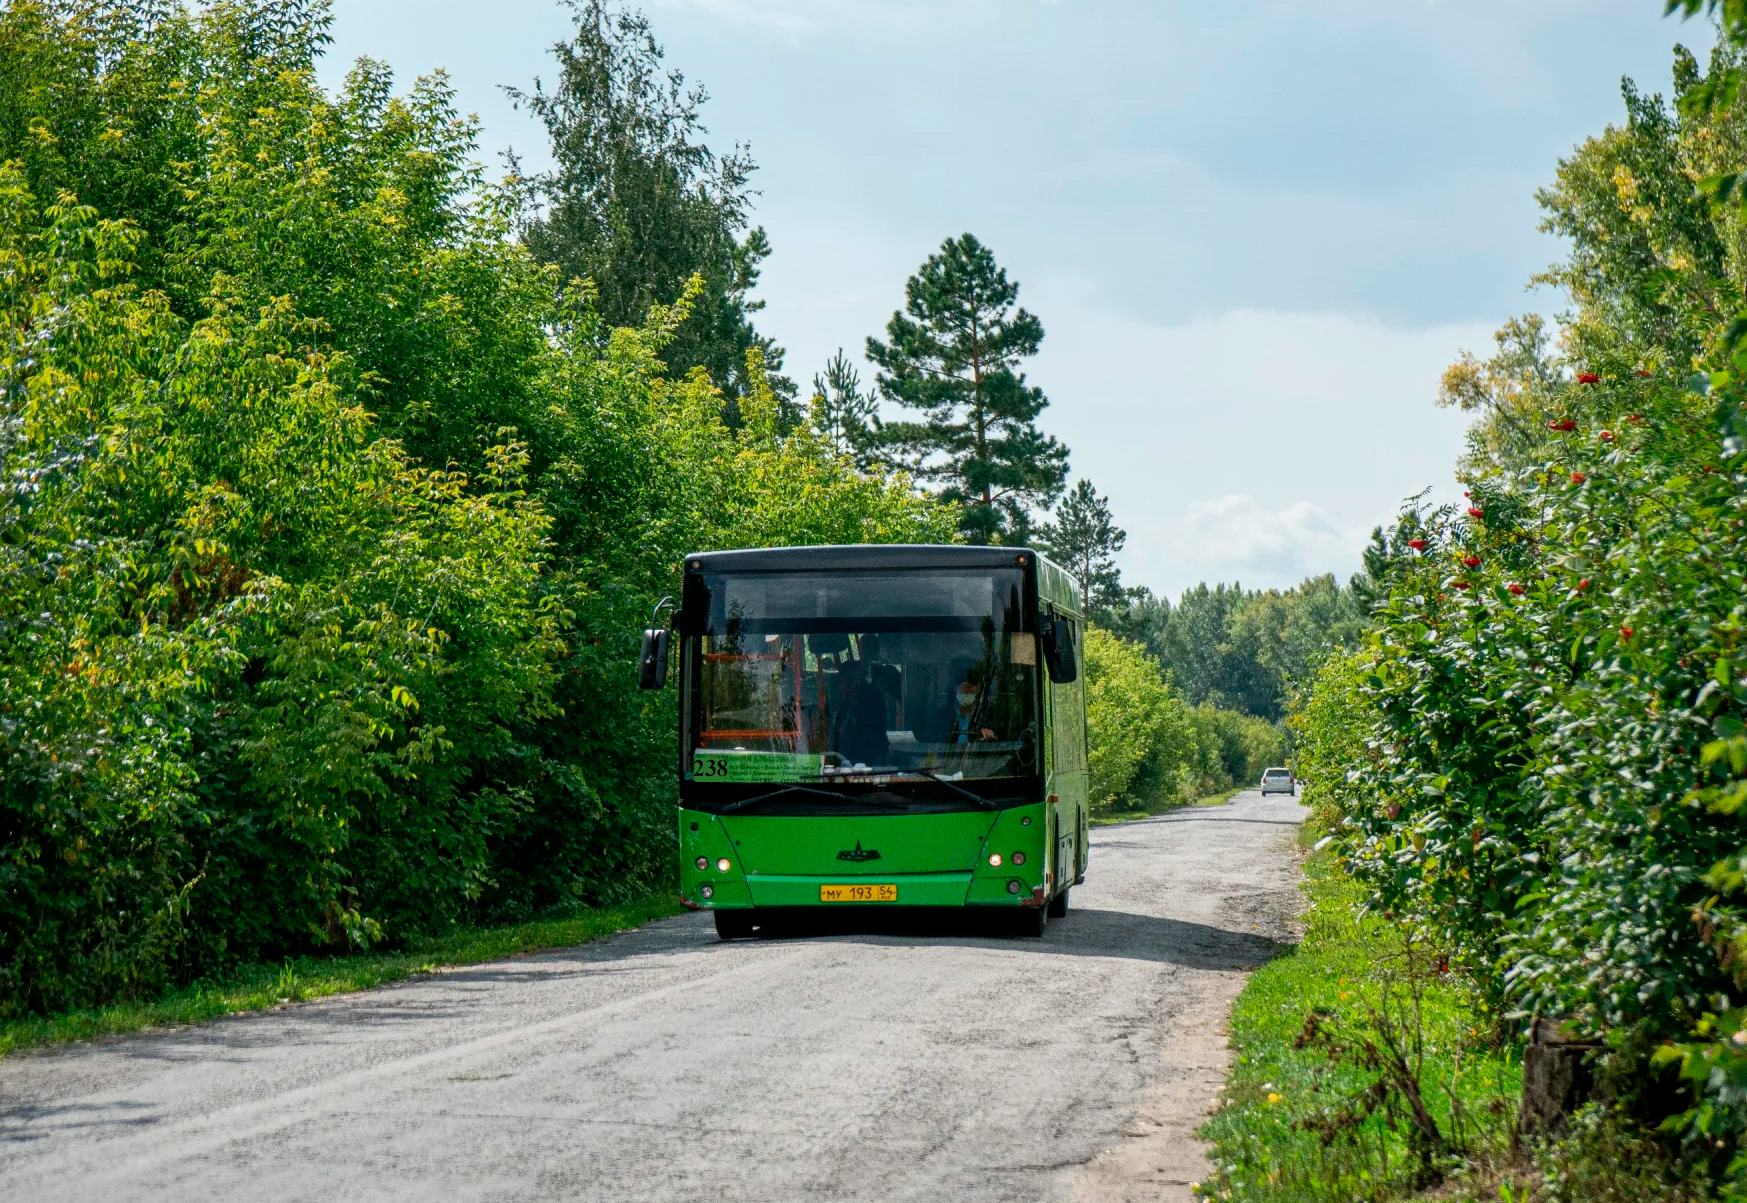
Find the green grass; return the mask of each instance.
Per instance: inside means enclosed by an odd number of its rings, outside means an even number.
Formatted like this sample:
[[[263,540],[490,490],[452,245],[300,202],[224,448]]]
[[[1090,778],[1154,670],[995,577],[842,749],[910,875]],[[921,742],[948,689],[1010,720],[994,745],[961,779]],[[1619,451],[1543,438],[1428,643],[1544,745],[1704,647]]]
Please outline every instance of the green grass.
[[[1332,856],[1319,852],[1307,860],[1304,889],[1310,903],[1301,944],[1256,972],[1235,1003],[1231,1019],[1233,1065],[1218,1113],[1202,1128],[1217,1172],[1200,1189],[1202,1196],[1224,1200],[1313,1203],[1408,1197],[1413,1163],[1405,1136],[1374,1115],[1325,1146],[1320,1136],[1298,1122],[1324,1116],[1377,1077],[1349,1064],[1335,1065],[1320,1051],[1293,1047],[1312,1008],[1323,1008],[1355,1026],[1362,1023],[1366,1004],[1377,1005],[1383,990],[1383,967],[1401,952],[1401,939],[1387,923],[1357,917],[1358,887],[1340,872]],[[1421,1004],[1425,1057],[1419,1083],[1434,1117],[1446,1135],[1457,1133],[1480,1161],[1503,1145],[1521,1083],[1520,1063],[1514,1051],[1491,1049],[1482,1037],[1494,1027],[1482,1004],[1457,974],[1431,977]],[[1452,1122],[1452,1097],[1460,1102],[1460,1123]]]
[[[1114,824],[1166,814],[1188,807],[1216,806],[1226,802],[1246,787],[1235,787],[1230,789],[1200,797],[1191,802],[1159,801],[1137,807],[1098,812],[1089,818],[1089,824],[1094,827]]]
[[[224,1016],[332,994],[367,989],[446,966],[474,964],[541,950],[585,943],[680,911],[671,891],[620,906],[590,909],[571,915],[507,926],[460,928],[402,951],[348,956],[291,958],[284,963],[246,966],[218,982],[201,982],[154,1001],[117,1005],[34,1018],[0,1021],[0,1058],[14,1050],[165,1026],[193,1024]]]

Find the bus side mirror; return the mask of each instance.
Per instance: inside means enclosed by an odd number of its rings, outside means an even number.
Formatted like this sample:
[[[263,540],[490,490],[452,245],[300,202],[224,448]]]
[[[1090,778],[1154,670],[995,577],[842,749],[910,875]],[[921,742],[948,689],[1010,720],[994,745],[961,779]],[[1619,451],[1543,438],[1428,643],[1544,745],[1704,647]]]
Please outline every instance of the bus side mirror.
[[[643,632],[639,666],[639,688],[645,690],[658,690],[663,688],[667,677],[670,641],[670,630],[663,628],[650,628]]]
[[[1045,618],[1042,625],[1041,640],[1045,662],[1050,680],[1058,685],[1070,683],[1077,679],[1077,663],[1073,640],[1073,624],[1069,620],[1051,615]]]

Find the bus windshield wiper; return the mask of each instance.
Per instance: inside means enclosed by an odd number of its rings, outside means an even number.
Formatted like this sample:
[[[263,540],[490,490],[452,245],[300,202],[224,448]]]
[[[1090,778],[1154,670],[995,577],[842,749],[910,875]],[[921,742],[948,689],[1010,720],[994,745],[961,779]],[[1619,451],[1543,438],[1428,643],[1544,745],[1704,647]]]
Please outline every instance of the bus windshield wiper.
[[[885,768],[856,769],[847,775],[860,776],[906,774],[912,774],[926,778],[944,786],[973,801],[981,808],[987,810],[995,810],[1000,808],[996,802],[962,787],[930,770],[921,768],[892,766]]]
[[[890,809],[905,809],[907,804],[898,802],[874,801],[871,796],[856,796],[799,785],[792,785],[731,803],[721,808],[715,813],[726,814],[741,810],[759,803],[794,793],[814,794],[840,801],[858,802]]]

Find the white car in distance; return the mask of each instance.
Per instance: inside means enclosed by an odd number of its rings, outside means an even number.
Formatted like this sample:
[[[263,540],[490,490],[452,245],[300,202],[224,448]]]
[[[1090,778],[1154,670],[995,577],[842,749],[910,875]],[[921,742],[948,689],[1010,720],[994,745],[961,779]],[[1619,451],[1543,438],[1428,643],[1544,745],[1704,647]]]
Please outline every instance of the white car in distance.
[[[1285,793],[1291,795],[1296,795],[1296,781],[1290,770],[1282,767],[1273,767],[1265,770],[1260,783],[1261,793],[1265,796],[1271,793]]]

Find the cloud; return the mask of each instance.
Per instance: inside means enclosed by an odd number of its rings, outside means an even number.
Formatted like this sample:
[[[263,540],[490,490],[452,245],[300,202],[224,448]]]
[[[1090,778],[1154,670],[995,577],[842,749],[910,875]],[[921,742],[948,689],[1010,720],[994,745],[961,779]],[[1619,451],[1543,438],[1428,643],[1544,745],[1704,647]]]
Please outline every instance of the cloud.
[[[1305,499],[1270,507],[1247,493],[1232,493],[1191,502],[1176,520],[1146,523],[1148,529],[1137,533],[1158,543],[1158,551],[1174,560],[1203,565],[1212,579],[1271,584],[1297,580],[1347,564],[1368,536],[1369,526],[1343,524],[1320,506]]]

